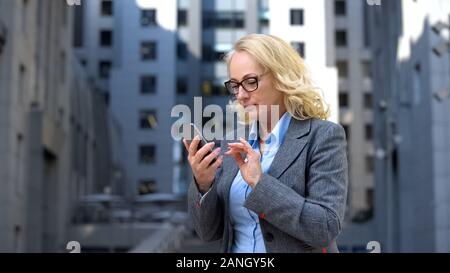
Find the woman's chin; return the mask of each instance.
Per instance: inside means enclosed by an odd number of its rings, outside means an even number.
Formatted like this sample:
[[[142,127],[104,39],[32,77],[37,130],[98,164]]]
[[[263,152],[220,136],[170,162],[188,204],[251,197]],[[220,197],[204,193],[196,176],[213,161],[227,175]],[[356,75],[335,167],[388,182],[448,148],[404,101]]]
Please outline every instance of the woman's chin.
[[[245,107],[244,110],[245,115],[251,120],[254,120],[258,118],[258,112],[257,108],[253,105],[251,106]]]

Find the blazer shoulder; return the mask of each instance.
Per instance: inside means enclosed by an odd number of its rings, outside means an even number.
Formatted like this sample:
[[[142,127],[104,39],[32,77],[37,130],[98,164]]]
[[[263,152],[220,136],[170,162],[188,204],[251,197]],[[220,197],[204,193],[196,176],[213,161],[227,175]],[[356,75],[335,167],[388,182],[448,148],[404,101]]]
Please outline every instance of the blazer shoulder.
[[[317,118],[313,118],[312,120],[311,118],[311,131],[319,131],[324,132],[322,131],[337,130],[343,130],[343,129],[342,125],[335,123],[331,121],[318,119]]]
[[[346,140],[346,136],[344,128],[339,124],[330,121],[317,119],[312,119],[311,122],[310,139],[312,145],[316,145],[319,143],[330,140],[335,138],[342,139]]]

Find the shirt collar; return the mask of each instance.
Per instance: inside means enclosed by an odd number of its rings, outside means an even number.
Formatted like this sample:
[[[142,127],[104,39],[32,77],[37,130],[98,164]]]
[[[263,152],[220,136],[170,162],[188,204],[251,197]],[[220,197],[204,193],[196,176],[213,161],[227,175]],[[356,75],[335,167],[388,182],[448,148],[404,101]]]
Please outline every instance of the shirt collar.
[[[266,144],[269,145],[274,145],[278,147],[280,146],[283,140],[289,126],[290,121],[292,116],[289,112],[285,112],[278,122],[276,124],[269,136],[266,140]],[[251,125],[249,135],[249,143],[253,148],[253,145],[257,142],[258,138],[258,122],[256,119]]]

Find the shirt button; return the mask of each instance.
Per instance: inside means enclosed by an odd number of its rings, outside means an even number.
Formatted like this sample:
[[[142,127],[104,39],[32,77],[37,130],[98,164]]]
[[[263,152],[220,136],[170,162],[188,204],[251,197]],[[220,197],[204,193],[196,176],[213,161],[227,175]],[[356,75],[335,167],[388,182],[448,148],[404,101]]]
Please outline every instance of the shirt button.
[[[268,231],[265,235],[265,237],[268,242],[272,242],[274,238],[273,234],[269,232]]]

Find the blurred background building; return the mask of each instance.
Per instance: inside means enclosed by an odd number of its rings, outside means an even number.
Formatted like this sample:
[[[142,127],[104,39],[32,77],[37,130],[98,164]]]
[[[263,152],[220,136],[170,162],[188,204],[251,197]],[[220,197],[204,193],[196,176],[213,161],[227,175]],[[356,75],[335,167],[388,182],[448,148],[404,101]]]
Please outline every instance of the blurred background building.
[[[374,141],[376,158],[375,163],[375,194],[376,203],[375,216],[378,235],[383,251],[402,252],[450,252],[450,165],[450,64],[449,28],[450,20],[450,1],[443,0],[427,1],[405,1],[383,1],[382,5],[371,10],[370,15],[371,37],[373,42],[374,80]]]
[[[286,0],[282,6],[274,1],[249,0],[215,1],[188,0],[172,1],[123,1],[95,0],[78,7],[75,29],[75,44],[78,57],[100,90],[108,97],[112,112],[123,129],[126,169],[129,178],[128,195],[139,194],[139,189],[146,188],[153,192],[185,192],[188,184],[185,156],[180,142],[167,137],[168,128],[171,124],[170,113],[172,106],[179,104],[193,105],[193,96],[202,96],[204,105],[217,104],[225,107],[231,98],[223,86],[228,76],[226,65],[222,59],[224,54],[231,49],[235,41],[246,34],[258,32],[278,35],[286,39],[303,55],[308,50],[307,62],[311,64],[312,75],[322,75],[314,79],[324,92],[332,110],[332,120],[337,121],[337,73],[334,66],[333,24],[332,11],[332,3],[328,1],[317,1],[313,3]],[[271,20],[269,13],[275,18],[285,18],[285,20]],[[315,14],[304,19],[304,13]]]
[[[446,164],[450,159],[450,107],[449,0],[418,1],[410,0],[375,1],[357,0],[282,1],[268,0],[192,0],[136,1],[99,0],[79,1],[53,0],[0,0],[0,163],[0,230],[0,251],[15,252],[65,251],[67,241],[79,240],[85,251],[165,252],[170,251],[218,251],[217,244],[202,244],[191,231],[185,217],[185,194],[191,176],[183,145],[170,136],[172,106],[183,104],[193,109],[194,96],[200,96],[203,107],[215,103],[223,107],[232,99],[222,84],[229,76],[222,57],[240,37],[250,33],[274,34],[286,40],[304,57],[314,79],[331,108],[331,120],[343,125],[347,135],[350,184],[346,219],[338,244],[343,252],[367,252],[366,245],[369,241],[380,241],[382,251],[450,251],[450,172]],[[194,121],[205,124],[210,118],[192,117]]]
[[[65,247],[73,202],[83,195],[101,191],[110,184],[111,168],[108,121],[108,110],[104,101],[93,89],[73,56],[71,41],[72,29],[72,14],[64,1],[16,1],[2,0],[0,4],[1,54],[0,65],[0,156],[1,160],[0,175],[0,251],[17,252],[31,252],[54,251]]]
[[[373,118],[372,107],[371,54],[370,50],[369,29],[367,18],[368,9],[373,8],[362,1],[355,1],[335,0],[334,5],[334,12],[336,28],[334,34],[336,50],[336,63],[339,73],[339,104],[340,114],[339,121],[343,126],[347,134],[348,148],[348,159],[350,167],[349,176],[349,204],[348,219],[360,223],[371,219],[373,211],[373,165],[372,126]]]

